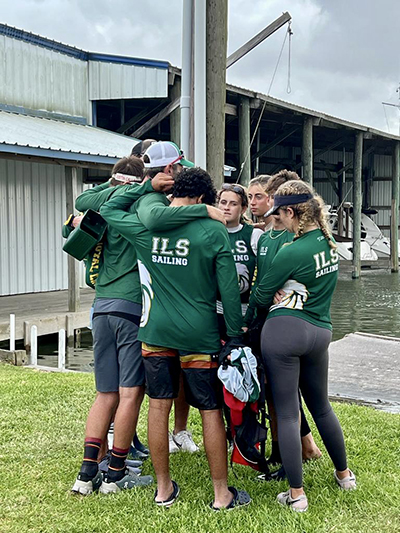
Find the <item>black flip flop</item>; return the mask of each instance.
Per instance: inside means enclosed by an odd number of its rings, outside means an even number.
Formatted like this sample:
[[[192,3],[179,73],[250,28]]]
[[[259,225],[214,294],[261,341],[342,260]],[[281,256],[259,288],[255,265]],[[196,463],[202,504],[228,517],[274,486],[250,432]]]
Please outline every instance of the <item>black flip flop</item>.
[[[243,490],[237,490],[234,486],[229,486],[228,489],[232,494],[233,496],[232,500],[229,505],[225,507],[219,508],[214,507],[214,502],[211,502],[210,507],[213,511],[231,510],[237,507],[249,505],[251,501],[251,498],[247,492]]]
[[[167,508],[173,505],[173,504],[176,500],[178,497],[180,492],[180,488],[176,482],[172,480],[173,490],[171,494],[166,500],[160,501],[156,501],[156,498],[158,493],[157,489],[155,492],[154,499],[155,504],[160,507],[164,507]]]

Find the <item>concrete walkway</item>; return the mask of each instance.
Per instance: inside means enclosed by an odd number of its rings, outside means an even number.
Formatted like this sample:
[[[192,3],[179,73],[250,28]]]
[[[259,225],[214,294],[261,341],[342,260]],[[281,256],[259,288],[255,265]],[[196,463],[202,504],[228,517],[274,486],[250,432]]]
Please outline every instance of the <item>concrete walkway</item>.
[[[364,401],[394,412],[400,412],[400,338],[383,337],[371,334],[355,333],[346,336],[342,339],[332,343],[330,347],[329,392],[331,397],[337,396]]]

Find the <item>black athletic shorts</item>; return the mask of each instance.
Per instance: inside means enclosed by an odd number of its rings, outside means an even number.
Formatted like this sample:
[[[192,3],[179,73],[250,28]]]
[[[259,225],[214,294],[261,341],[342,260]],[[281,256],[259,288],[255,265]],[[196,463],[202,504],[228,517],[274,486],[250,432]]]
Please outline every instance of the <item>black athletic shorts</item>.
[[[172,399],[178,397],[180,381],[180,373],[182,372],[185,395],[188,404],[200,410],[213,410],[222,408],[222,385],[217,375],[218,364],[210,354],[194,354],[161,347],[151,346],[142,343],[142,354],[144,363],[146,382],[146,392],[151,399]]]

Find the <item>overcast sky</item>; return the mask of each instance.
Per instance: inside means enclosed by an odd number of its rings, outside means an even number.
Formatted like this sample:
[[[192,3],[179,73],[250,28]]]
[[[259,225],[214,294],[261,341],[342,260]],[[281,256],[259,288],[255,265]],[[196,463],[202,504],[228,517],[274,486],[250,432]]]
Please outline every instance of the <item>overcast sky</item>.
[[[228,40],[228,55],[287,10],[292,17],[291,93],[287,93],[288,77],[288,39],[270,94],[275,97],[339,117],[387,131],[398,134],[400,110],[386,106],[387,121],[381,101],[399,104],[400,62],[400,0],[229,0]],[[0,22],[90,51],[166,60],[176,66],[181,66],[182,0],[0,0]],[[286,25],[229,69],[227,75],[227,82],[267,94],[285,36]]]

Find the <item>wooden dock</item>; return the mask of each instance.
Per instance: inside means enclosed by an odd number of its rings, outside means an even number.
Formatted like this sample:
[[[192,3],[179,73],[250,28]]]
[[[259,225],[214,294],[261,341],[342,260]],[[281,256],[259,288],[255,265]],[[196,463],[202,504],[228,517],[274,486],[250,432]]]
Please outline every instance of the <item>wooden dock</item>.
[[[87,288],[81,290],[81,308],[79,312],[72,313],[68,311],[68,290],[0,297],[0,341],[7,341],[10,337],[10,330],[9,317],[12,312],[16,317],[16,340],[23,340],[25,348],[29,349],[30,339],[30,327],[36,324],[38,336],[56,333],[61,329],[66,329],[68,339],[73,338],[75,330],[88,327],[90,310],[95,294],[94,290]]]

